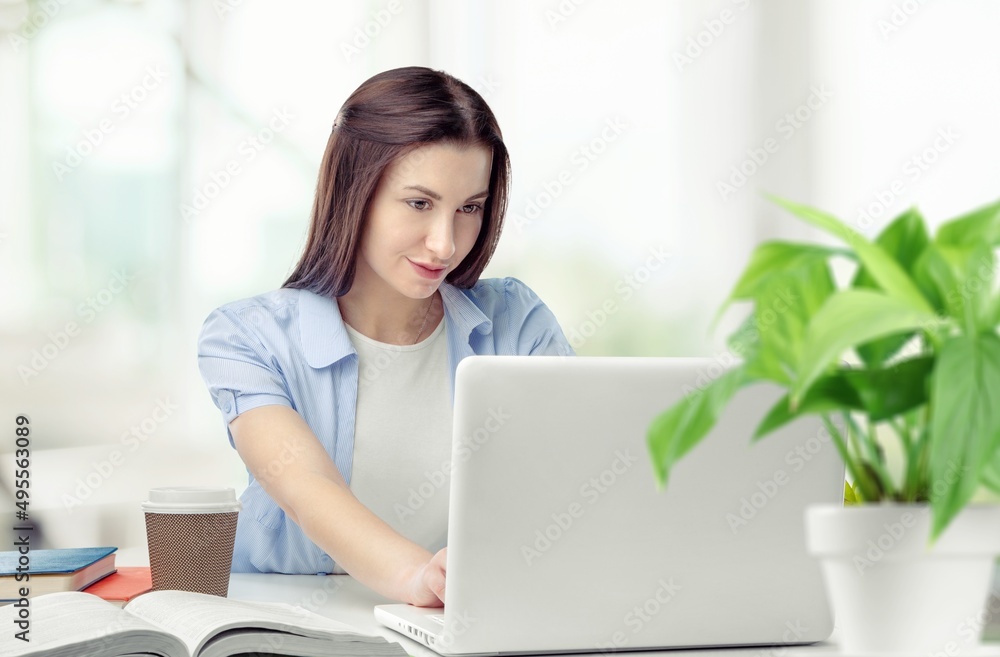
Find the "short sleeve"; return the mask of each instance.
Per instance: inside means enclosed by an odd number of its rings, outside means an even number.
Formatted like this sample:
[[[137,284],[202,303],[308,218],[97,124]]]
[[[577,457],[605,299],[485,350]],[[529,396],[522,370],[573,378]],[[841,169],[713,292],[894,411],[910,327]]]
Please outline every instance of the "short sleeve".
[[[540,355],[571,356],[575,354],[552,312],[529,287],[519,280],[513,277],[504,279],[504,286],[508,309],[508,319],[519,324],[510,327],[517,336],[518,355]]]
[[[238,415],[251,409],[267,405],[281,405],[293,407],[286,380],[275,360],[274,356],[257,335],[255,331],[230,310],[223,307],[212,312],[204,322],[198,342],[198,367],[213,401],[222,413],[230,443],[235,446],[228,425]]]

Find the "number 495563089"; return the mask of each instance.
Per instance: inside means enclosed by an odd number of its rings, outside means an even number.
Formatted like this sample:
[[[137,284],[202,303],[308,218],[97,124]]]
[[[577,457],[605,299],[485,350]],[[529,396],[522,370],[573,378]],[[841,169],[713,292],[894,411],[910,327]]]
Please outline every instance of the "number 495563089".
[[[16,514],[18,520],[24,521],[28,519],[27,512],[30,499],[29,489],[30,485],[30,421],[25,415],[18,415],[15,420],[15,488],[16,506],[18,510]]]

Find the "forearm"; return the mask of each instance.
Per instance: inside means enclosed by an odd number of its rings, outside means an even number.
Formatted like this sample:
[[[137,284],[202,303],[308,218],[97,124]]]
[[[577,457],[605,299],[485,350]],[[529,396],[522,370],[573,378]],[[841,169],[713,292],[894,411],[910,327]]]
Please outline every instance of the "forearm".
[[[284,494],[292,517],[311,540],[333,558],[345,571],[370,588],[389,598],[409,602],[412,594],[409,589],[415,573],[433,557],[430,552],[403,537],[358,501],[349,489],[321,474],[310,473],[285,486]]]
[[[279,405],[269,405],[244,412],[230,424],[237,449],[253,475],[268,494],[302,529],[307,536],[345,570],[368,587],[392,599],[410,602],[428,598],[428,592],[413,591],[416,575],[433,557],[428,551],[402,537],[355,498],[343,477],[302,418],[292,409]],[[271,467],[278,461],[282,468]]]

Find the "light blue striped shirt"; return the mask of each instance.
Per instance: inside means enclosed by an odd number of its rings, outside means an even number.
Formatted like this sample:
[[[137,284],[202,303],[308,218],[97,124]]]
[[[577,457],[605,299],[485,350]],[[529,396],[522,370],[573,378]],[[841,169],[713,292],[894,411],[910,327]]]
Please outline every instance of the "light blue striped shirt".
[[[222,413],[231,445],[234,441],[227,425],[242,412],[265,405],[278,404],[288,406],[301,415],[322,444],[346,481],[351,481],[358,380],[358,357],[341,318],[337,301],[304,290],[284,288],[222,306],[211,313],[203,324],[198,347],[198,365],[212,398]],[[440,286],[444,306],[452,389],[457,364],[468,355],[573,355],[573,351],[549,308],[523,283],[513,278],[480,280],[472,289],[460,289],[446,283]],[[233,572],[271,572],[295,574],[325,574],[333,572],[334,561],[308,538],[250,475],[248,487],[241,497],[243,507],[239,516],[232,566]]]

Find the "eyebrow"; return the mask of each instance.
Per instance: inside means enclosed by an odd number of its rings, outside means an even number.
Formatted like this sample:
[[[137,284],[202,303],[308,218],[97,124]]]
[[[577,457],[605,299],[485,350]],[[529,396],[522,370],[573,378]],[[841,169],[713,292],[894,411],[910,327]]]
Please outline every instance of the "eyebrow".
[[[429,196],[435,200],[440,201],[443,197],[435,192],[425,187],[418,185],[405,186],[404,189],[411,189],[419,191]],[[485,190],[466,199],[468,200],[475,199],[481,197],[489,196],[489,190]]]

